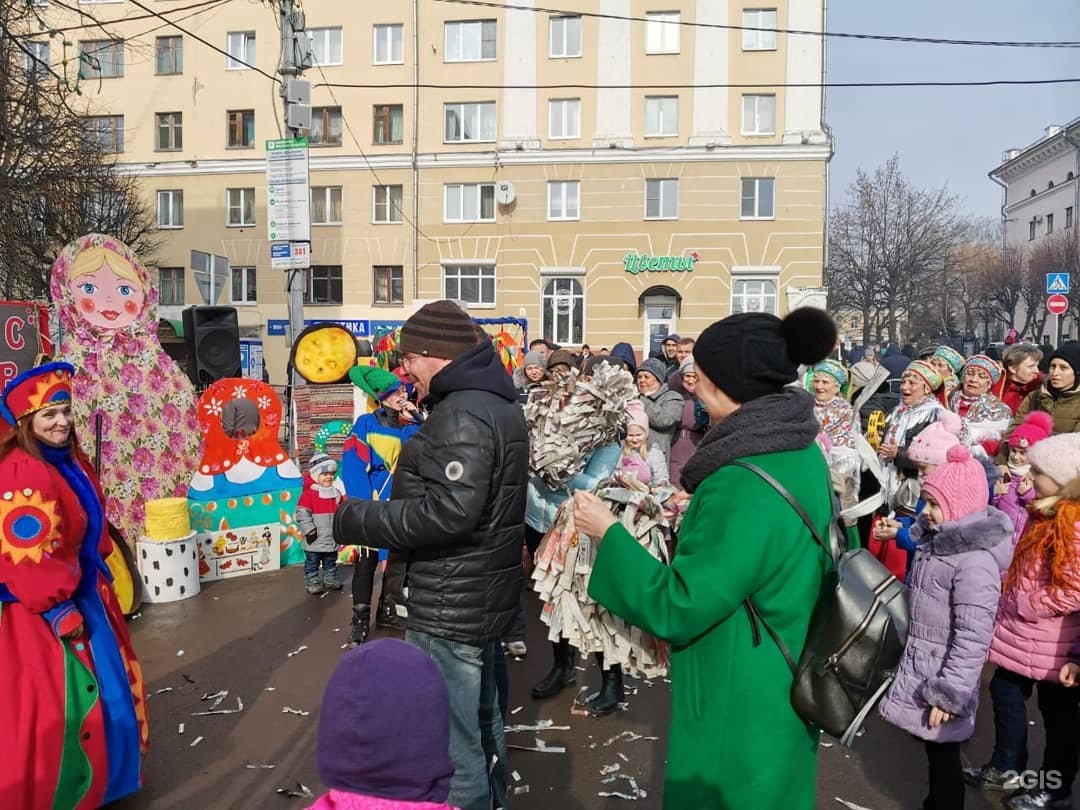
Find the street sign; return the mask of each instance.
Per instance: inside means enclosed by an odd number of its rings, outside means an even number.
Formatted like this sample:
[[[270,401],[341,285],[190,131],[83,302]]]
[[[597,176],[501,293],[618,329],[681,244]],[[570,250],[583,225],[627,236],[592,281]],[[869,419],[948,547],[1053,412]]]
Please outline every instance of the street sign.
[[[355,336],[365,338],[371,336],[370,321],[361,319],[305,319],[304,323],[305,327],[318,323],[330,323],[338,325],[344,328]],[[285,336],[288,325],[288,321],[284,319],[268,319],[266,335],[271,336]]]
[[[1070,275],[1066,272],[1054,272],[1046,274],[1046,289],[1047,295],[1058,294],[1058,293],[1067,295],[1070,291]]]
[[[311,242],[308,139],[303,137],[266,141],[266,164],[268,215],[268,237],[270,242]]]
[[[1059,294],[1055,294],[1048,297],[1046,305],[1047,309],[1050,314],[1059,316],[1064,314],[1069,309],[1069,300],[1065,295]]]
[[[271,267],[276,270],[305,269],[310,267],[310,244],[305,242],[293,242],[291,243],[276,243],[271,245]]]

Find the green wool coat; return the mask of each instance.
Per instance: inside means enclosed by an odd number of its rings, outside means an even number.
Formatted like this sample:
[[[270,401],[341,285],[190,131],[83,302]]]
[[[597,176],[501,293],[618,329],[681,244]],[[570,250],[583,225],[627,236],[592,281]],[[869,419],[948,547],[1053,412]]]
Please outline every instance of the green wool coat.
[[[810,617],[831,562],[791,507],[766,483],[746,469],[724,466],[712,472],[696,490],[683,521],[670,567],[651,557],[618,523],[609,530],[598,547],[588,595],[618,615],[672,644],[672,704],[664,804],[669,810],[698,809],[813,810],[819,733],[796,715],[788,699],[793,676],[777,646],[763,629],[757,648],[742,601],[751,595],[759,612],[784,641],[797,660],[803,647]],[[747,457],[786,486],[821,530],[827,527],[832,508],[830,477],[822,454],[816,445],[804,449]]]

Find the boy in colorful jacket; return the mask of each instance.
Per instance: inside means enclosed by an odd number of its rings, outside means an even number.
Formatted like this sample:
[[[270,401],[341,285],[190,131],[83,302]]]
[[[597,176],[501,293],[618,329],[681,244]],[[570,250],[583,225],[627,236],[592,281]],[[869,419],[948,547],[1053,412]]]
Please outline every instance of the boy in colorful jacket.
[[[304,490],[298,501],[295,517],[297,524],[304,536],[303,547],[305,554],[304,567],[307,593],[314,595],[322,594],[325,590],[341,590],[343,586],[337,576],[337,545],[333,537],[333,518],[338,506],[345,498],[335,481],[337,465],[328,455],[320,453],[313,456],[309,463],[309,477],[305,478]]]

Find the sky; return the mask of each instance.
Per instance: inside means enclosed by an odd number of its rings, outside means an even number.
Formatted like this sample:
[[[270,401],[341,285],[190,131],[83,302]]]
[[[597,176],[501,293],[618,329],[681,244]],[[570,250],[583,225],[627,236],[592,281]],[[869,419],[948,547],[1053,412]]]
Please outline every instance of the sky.
[[[835,154],[831,166],[831,205],[840,204],[859,167],[871,171],[898,153],[903,172],[914,184],[924,187],[946,186],[960,197],[961,209],[979,217],[1000,218],[1001,190],[986,175],[1000,163],[1003,150],[1027,146],[1040,138],[1046,126],[1080,118],[1080,82],[1068,85],[972,88],[829,88],[825,118],[835,134]],[[832,31],[960,39],[1080,41],[1080,0],[905,0],[899,3],[880,0],[828,0],[828,29]],[[827,55],[827,81],[958,80],[1080,78],[1080,49],[1039,49],[893,43],[830,37]]]

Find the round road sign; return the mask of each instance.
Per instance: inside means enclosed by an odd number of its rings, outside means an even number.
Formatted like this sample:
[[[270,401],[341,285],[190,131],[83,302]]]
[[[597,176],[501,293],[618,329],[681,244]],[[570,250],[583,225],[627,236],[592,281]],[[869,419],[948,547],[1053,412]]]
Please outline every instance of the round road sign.
[[[1060,294],[1054,294],[1047,298],[1046,306],[1049,313],[1055,315],[1062,315],[1068,310],[1069,304],[1068,298],[1064,295]]]

